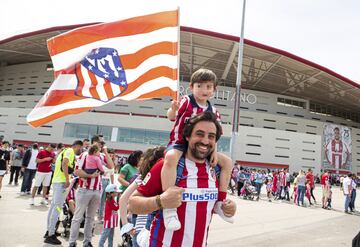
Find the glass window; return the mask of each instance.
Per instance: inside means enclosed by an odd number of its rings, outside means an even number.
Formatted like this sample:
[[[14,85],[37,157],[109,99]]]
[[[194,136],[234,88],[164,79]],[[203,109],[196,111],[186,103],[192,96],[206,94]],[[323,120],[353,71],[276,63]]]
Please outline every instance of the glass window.
[[[218,142],[217,145],[218,151],[221,152],[229,152],[230,150],[230,138],[228,137],[221,137]]]
[[[279,98],[281,97],[277,98],[277,104],[280,105],[288,107],[293,107],[306,109],[306,102],[300,101],[295,100],[286,98]]]
[[[111,139],[112,127],[108,126],[97,126],[97,134],[102,134],[104,138],[105,141],[109,140],[110,141]]]
[[[163,145],[163,146],[167,145],[169,137],[169,132],[165,131],[149,130],[142,129],[124,128],[118,128],[118,132],[117,141],[120,142],[139,143],[144,144],[159,145]]]
[[[101,134],[104,136],[104,140],[110,140],[111,138],[112,127],[108,126],[101,126],[93,125],[81,124],[69,123],[65,123],[64,133],[64,137],[68,137],[75,138],[83,139],[86,138],[91,139],[91,137],[97,134]]]

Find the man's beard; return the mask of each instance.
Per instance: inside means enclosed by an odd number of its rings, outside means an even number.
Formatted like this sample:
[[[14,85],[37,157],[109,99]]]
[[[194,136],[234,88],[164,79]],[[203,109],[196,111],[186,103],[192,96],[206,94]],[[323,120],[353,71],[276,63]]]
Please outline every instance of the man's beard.
[[[193,157],[200,160],[207,159],[209,156],[213,151],[213,146],[211,145],[205,145],[200,142],[196,142],[191,148],[190,146],[190,151]],[[200,146],[207,147],[208,147],[208,150],[206,151],[201,149]]]

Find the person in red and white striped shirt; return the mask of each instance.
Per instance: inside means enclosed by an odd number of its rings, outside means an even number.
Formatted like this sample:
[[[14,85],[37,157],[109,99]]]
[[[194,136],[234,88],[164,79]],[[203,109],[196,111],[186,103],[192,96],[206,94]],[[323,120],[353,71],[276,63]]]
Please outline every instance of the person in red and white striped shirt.
[[[113,246],[114,229],[118,226],[119,217],[118,215],[119,205],[116,201],[115,199],[118,195],[119,191],[118,187],[114,184],[110,184],[105,188],[106,196],[105,212],[104,217],[104,227],[102,232],[101,235],[98,246],[103,247],[106,240],[107,238],[108,242],[108,246]]]
[[[350,153],[349,149],[347,145],[343,140],[342,142],[340,130],[337,126],[334,129],[333,139],[332,139],[326,144],[325,151],[325,157],[332,168],[337,170],[340,169],[346,169],[349,160],[350,154]]]
[[[162,159],[154,165],[137,190],[131,196],[129,202],[129,210],[136,214],[147,214],[157,210],[157,213],[152,222],[149,246],[155,247],[164,246],[169,246],[176,247],[181,246],[186,247],[190,246],[197,247],[201,247],[206,246],[209,228],[213,213],[222,213],[227,217],[233,217],[236,211],[236,204],[232,201],[228,199],[217,204],[219,199],[217,186],[218,182],[214,171],[210,166],[207,160],[208,155],[214,150],[216,143],[220,137],[221,133],[221,128],[216,119],[215,113],[206,112],[190,119],[188,124],[184,130],[184,135],[188,143],[185,155],[184,168],[177,186],[172,186],[163,192],[161,172],[164,163]],[[173,231],[165,228],[163,214],[164,208],[177,208],[178,217],[180,222],[183,227],[177,231]],[[221,208],[215,206],[219,204]]]
[[[83,245],[84,247],[91,246],[92,232],[93,224],[96,212],[99,206],[102,186],[101,179],[101,175],[98,171],[89,175],[86,171],[86,157],[89,155],[88,152],[83,152],[80,157],[76,165],[74,174],[79,177],[79,183],[78,190],[76,194],[77,203],[76,208],[75,214],[72,220],[69,241],[69,247],[76,246],[76,241],[78,237],[80,226],[83,216],[86,210],[86,214],[84,230],[84,238]],[[96,145],[104,152],[100,155],[103,165],[110,169],[112,169],[114,166],[113,162],[108,153],[107,148],[103,146],[105,144],[100,136],[96,135],[91,140],[92,145]]]
[[[213,71],[203,68],[194,72],[191,77],[190,82],[191,95],[186,95],[182,97],[179,104],[175,101],[172,102],[172,106],[168,109],[167,116],[169,120],[174,121],[174,125],[170,135],[170,139],[164,160],[164,165],[161,176],[163,182],[162,186],[164,190],[175,185],[176,177],[176,170],[177,164],[186,149],[185,141],[182,135],[183,130],[188,120],[192,117],[200,114],[204,112],[210,112],[216,114],[216,120],[220,123],[220,115],[214,106],[212,106],[209,100],[211,96],[215,93],[217,82],[217,76]],[[226,200],[227,191],[230,180],[232,169],[232,162],[230,158],[223,154],[217,152],[217,149],[215,145],[214,151],[208,157],[212,166],[218,164],[221,168],[219,183],[219,196],[222,200]],[[181,228],[181,226],[175,209],[164,209],[165,228],[175,231]],[[229,219],[224,218],[227,222]]]

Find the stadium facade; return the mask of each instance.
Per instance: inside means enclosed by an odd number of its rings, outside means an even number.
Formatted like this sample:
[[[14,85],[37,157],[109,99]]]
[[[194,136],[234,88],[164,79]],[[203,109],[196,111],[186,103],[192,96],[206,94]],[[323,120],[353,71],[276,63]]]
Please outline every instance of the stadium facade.
[[[323,167],[343,173],[350,171],[360,174],[360,112],[358,107],[360,99],[360,85],[321,66],[284,51],[251,41],[245,39],[240,116],[240,128],[235,151],[236,161],[245,166],[273,168],[289,167],[291,172],[311,168],[318,174]],[[129,154],[132,150],[141,149],[156,145],[163,145],[167,143],[172,123],[166,119],[166,111],[170,105],[170,99],[166,98],[132,102],[118,101],[82,114],[62,118],[35,129],[26,124],[26,116],[51,85],[53,78],[52,66],[46,47],[46,39],[78,26],[56,27],[16,36],[0,41],[0,133],[9,141],[28,144],[35,142],[43,144],[62,142],[69,145],[74,139],[89,138],[92,134],[103,133],[108,146],[114,148],[121,154]],[[229,155],[237,64],[238,44],[240,38],[187,27],[181,27],[180,56],[180,94],[188,93],[188,83],[192,72],[199,68],[204,67],[212,70],[219,76],[219,85],[212,101],[222,115],[224,134],[219,143],[219,150]],[[336,129],[341,140],[334,143]]]

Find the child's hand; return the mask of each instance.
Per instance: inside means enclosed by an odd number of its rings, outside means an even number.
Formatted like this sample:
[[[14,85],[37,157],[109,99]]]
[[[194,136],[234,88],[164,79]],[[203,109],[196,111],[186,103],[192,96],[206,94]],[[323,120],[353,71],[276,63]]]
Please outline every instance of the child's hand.
[[[179,108],[179,101],[175,100],[174,99],[171,103],[171,107],[172,111],[176,112]]]
[[[215,167],[218,163],[218,161],[217,152],[213,152],[210,157],[210,163],[211,167]]]

